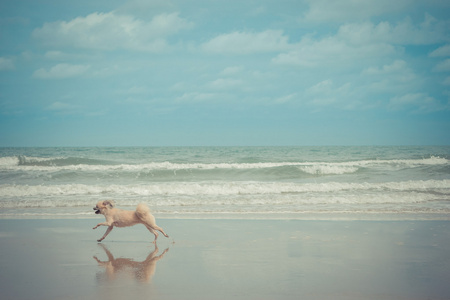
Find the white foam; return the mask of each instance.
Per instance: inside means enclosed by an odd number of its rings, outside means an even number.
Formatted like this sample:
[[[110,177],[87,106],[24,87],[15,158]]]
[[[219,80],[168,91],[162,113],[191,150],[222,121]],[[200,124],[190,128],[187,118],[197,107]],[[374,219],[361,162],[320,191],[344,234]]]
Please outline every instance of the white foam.
[[[49,161],[61,159],[63,158],[59,157],[39,157],[23,156],[19,156],[19,160],[22,162],[27,163],[36,163]]]
[[[319,165],[304,166],[300,166],[299,169],[306,173],[316,175],[329,175],[336,174],[340,175],[343,174],[347,174],[356,172],[359,168],[356,166],[337,165],[335,164],[317,164]]]
[[[417,181],[387,182],[383,183],[342,183],[338,182],[320,183],[307,183],[307,184],[288,182],[175,182],[169,182],[140,185],[96,185],[74,184],[50,185],[14,185],[8,184],[0,185],[0,197],[60,196],[71,195],[121,195],[125,196],[130,195],[148,196],[157,195],[234,195],[257,195],[272,194],[295,193],[312,193],[316,192],[329,193],[344,191],[358,192],[363,191],[416,191],[443,190],[448,191],[450,187],[450,180],[419,180]]]
[[[433,157],[421,159],[397,160],[368,160],[330,163],[324,162],[278,162],[244,163],[183,163],[161,162],[155,162],[140,164],[100,165],[77,164],[60,166],[53,165],[47,166],[35,165],[21,165],[18,157],[4,157],[0,159],[0,169],[11,170],[18,169],[28,171],[95,171],[140,171],[169,170],[173,171],[180,170],[203,170],[226,169],[236,169],[240,170],[253,169],[263,169],[293,166],[297,167],[304,172],[311,174],[340,174],[353,173],[363,167],[367,168],[374,167],[404,168],[421,166],[426,165],[441,165],[450,164],[448,159],[437,157]],[[50,158],[28,157],[24,156],[20,158],[29,163],[56,160],[60,158]]]
[[[42,170],[47,170],[53,167],[37,166],[24,166],[21,164],[30,164],[56,160],[61,159],[57,157],[48,158],[44,157],[38,157],[24,156],[19,156],[0,157],[0,169],[14,169],[21,168],[19,169]]]
[[[0,157],[0,168],[5,168],[14,166],[18,166],[19,162],[19,161],[18,157],[12,156],[14,157]]]

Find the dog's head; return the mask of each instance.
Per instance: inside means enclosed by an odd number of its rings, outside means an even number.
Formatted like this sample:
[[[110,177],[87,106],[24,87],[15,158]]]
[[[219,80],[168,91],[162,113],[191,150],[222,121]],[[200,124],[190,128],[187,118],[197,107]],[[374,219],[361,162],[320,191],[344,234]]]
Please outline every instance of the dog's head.
[[[114,202],[111,200],[105,200],[103,201],[99,201],[93,209],[95,210],[95,214],[106,214],[108,209],[112,209],[114,206]]]

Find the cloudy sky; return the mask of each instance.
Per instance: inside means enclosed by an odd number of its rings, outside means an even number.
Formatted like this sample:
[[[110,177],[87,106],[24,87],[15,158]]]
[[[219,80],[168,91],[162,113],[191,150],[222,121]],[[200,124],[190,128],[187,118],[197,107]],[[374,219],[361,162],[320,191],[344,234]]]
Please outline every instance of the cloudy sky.
[[[257,1],[213,0],[95,0],[62,1],[58,0],[0,1],[0,146],[129,146],[198,145],[450,145],[450,1],[440,0],[291,0],[261,0]]]

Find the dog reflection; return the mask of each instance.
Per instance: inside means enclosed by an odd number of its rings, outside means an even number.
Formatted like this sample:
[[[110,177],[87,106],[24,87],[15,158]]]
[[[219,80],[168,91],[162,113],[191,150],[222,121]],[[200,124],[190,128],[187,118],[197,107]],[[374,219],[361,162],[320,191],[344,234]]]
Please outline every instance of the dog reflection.
[[[117,275],[124,275],[129,276],[139,281],[144,282],[150,282],[155,273],[156,267],[156,263],[168,252],[169,248],[165,249],[162,254],[158,255],[159,250],[155,243],[155,250],[149,254],[145,260],[141,262],[135,261],[133,259],[123,258],[115,258],[105,245],[101,244],[100,245],[104,250],[108,258],[108,261],[100,261],[96,256],[92,257],[97,261],[99,265],[105,268],[105,275],[108,280],[114,280]]]

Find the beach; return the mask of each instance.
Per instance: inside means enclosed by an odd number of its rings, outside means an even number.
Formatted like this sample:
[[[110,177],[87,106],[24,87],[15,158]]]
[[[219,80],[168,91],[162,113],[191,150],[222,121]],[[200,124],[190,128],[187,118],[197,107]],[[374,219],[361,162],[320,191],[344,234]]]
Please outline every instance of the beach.
[[[339,299],[450,299],[450,147],[446,146],[320,147],[138,147],[0,148],[0,299],[159,299],[163,300],[192,299]],[[92,228],[105,220],[91,209],[100,200],[111,200],[120,209],[134,210],[139,203],[146,203],[169,238],[160,235],[156,246],[152,242],[154,238],[142,224],[131,228],[115,228],[101,244],[96,241],[105,234],[106,227]]]
[[[450,222],[439,220],[406,220],[398,221],[376,220],[288,220],[210,219],[158,219],[158,223],[171,237],[159,236],[156,246],[152,243],[153,237],[143,226],[115,229],[101,244],[96,241],[105,231],[105,227],[91,230],[102,218],[70,219],[0,219],[0,287],[2,299],[297,299],[448,299],[450,295],[450,253]]]

